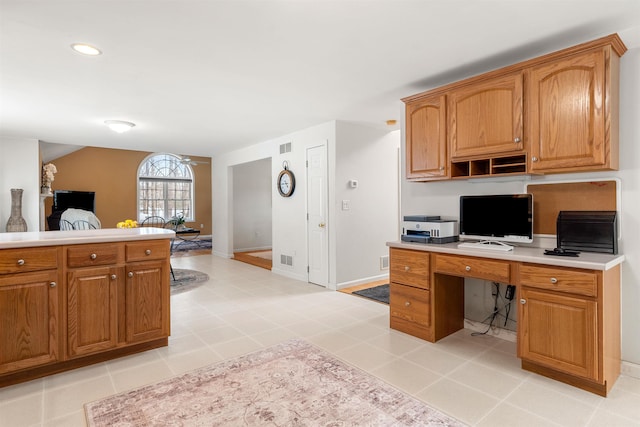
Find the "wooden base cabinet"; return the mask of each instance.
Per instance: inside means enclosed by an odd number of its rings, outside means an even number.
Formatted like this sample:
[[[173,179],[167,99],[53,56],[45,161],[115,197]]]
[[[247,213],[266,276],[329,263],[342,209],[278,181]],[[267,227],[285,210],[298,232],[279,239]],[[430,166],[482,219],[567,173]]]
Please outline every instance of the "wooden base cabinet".
[[[167,345],[170,332],[170,288],[169,239],[126,242],[83,244],[50,247],[0,250],[0,352],[0,387],[118,357]]]
[[[606,271],[598,271],[550,267],[522,264],[519,269],[519,304],[518,355],[522,360],[522,368],[563,381],[604,396],[612,387],[620,372],[620,265]]]

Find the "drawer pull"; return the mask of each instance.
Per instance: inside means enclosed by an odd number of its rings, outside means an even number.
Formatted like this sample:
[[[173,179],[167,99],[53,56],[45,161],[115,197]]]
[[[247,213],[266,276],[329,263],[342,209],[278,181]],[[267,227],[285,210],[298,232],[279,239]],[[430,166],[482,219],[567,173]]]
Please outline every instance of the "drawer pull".
[[[131,278],[135,275],[134,274],[133,272],[129,272],[128,275],[129,278]]]
[[[151,255],[151,251],[152,250],[148,249],[146,251],[145,249],[145,254],[147,255]]]
[[[526,304],[526,299],[520,299],[520,303],[523,305]]]
[[[408,301],[406,301],[405,304],[406,307],[408,307],[412,304]]]
[[[114,280],[118,277],[114,274],[112,274],[111,277],[112,280]]]
[[[522,140],[518,137],[515,137],[514,139],[514,143],[520,143],[521,141]]]
[[[410,269],[410,267],[409,266],[405,266],[404,269],[404,270],[408,272]]]
[[[97,254],[93,253],[90,255],[90,257],[93,261],[94,260],[97,258]]]
[[[465,268],[466,271],[471,271],[471,267],[467,265]]]
[[[557,278],[553,277],[550,280],[550,281],[552,284],[556,284],[558,282]]]
[[[23,266],[25,263],[24,259],[20,259],[17,261],[17,265],[19,266]]]
[[[52,281],[51,283],[50,281],[50,286],[51,288],[55,288],[57,285],[58,284],[54,281]]]

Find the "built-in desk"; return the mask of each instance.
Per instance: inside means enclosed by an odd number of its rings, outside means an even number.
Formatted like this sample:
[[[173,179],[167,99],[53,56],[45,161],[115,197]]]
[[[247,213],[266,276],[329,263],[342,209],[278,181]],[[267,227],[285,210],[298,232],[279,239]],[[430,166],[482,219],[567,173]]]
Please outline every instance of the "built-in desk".
[[[456,242],[442,245],[389,242],[390,254],[390,327],[429,341],[434,342],[462,328],[464,319],[464,277],[477,278],[516,286],[518,307],[517,355],[521,359],[523,368],[604,396],[612,387],[620,373],[620,266],[625,256],[582,252],[578,258],[546,256],[542,248],[518,247],[509,252],[475,249],[459,249]]]

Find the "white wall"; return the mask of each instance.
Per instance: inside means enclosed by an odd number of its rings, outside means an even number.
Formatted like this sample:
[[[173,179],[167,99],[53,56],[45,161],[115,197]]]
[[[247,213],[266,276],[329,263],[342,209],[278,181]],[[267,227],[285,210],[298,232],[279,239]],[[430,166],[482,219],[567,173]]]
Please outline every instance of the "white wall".
[[[306,149],[326,143],[328,156],[328,217],[327,224],[329,255],[329,288],[336,289],[339,284],[367,281],[372,278],[385,277],[389,272],[380,270],[380,256],[388,254],[385,242],[398,239],[397,228],[397,161],[400,138],[399,132],[382,131],[351,123],[330,122],[213,158],[212,179],[213,190],[214,254],[226,257],[233,256],[234,236],[228,231],[234,229],[234,187],[232,170],[237,165],[260,159],[271,158],[272,230],[273,272],[306,281],[307,277],[306,162]],[[290,198],[283,198],[274,190],[276,178],[285,159],[296,176],[296,190]],[[293,256],[293,267],[279,264],[281,254]],[[280,155],[278,146],[289,141],[292,145],[292,152]],[[354,190],[346,188],[348,179],[358,179],[360,186]],[[351,209],[347,211],[340,210],[343,198],[351,201]]]
[[[335,281],[339,288],[384,278],[388,276],[388,270],[380,269],[380,256],[388,256],[388,248],[385,242],[398,240],[398,206],[399,152],[401,135],[399,130],[393,132],[346,122],[337,122],[335,197],[332,201],[335,209],[336,255]],[[358,188],[350,188],[349,180],[358,180]],[[349,201],[349,210],[342,210],[342,200]]]
[[[262,249],[272,249],[272,206],[271,159],[262,159],[255,161],[233,166],[233,186],[234,192],[233,203],[234,231],[233,235],[234,251],[238,252]]]
[[[28,231],[39,231],[40,217],[39,209],[40,205],[40,168],[39,145],[37,140],[0,137],[0,232],[5,232],[8,219],[11,213],[11,188],[23,188],[22,205],[22,216],[27,222]]]
[[[212,167],[213,208],[213,251],[218,256],[231,257],[233,253],[233,235],[230,231],[234,230],[233,217],[233,200],[234,194],[232,174],[232,166],[260,159],[271,158],[272,214],[272,248],[274,260],[272,272],[307,281],[306,204],[306,174],[305,165],[307,148],[323,144],[327,144],[329,161],[329,178],[335,168],[332,161],[335,157],[335,122],[332,121],[233,152],[214,157]],[[283,160],[288,160],[290,170],[296,175],[296,189],[291,197],[283,198],[274,190],[276,178],[282,169]],[[293,259],[293,266],[280,265],[280,254],[292,255]],[[279,151],[279,144],[292,143],[292,151],[281,155]],[[329,199],[333,198],[331,177],[330,179]],[[330,211],[328,224],[331,228],[333,214]]]
[[[567,180],[603,179],[617,177],[622,181],[621,200],[621,238],[618,250],[627,257],[622,266],[621,312],[622,330],[622,359],[640,365],[640,342],[637,331],[640,324],[640,255],[640,189],[640,90],[640,47],[628,51],[621,59],[620,142],[620,171],[576,174],[561,174],[532,178],[536,182]],[[461,194],[499,193],[523,192],[527,181],[499,182],[484,181],[478,182],[467,181],[420,183],[412,183],[402,180],[401,188],[402,215],[413,214],[424,214],[458,217],[458,199]],[[488,305],[492,306],[492,302],[487,302],[485,290],[475,290],[478,299],[467,298],[465,303],[475,305],[465,310],[480,312]],[[404,142],[403,145],[403,172],[404,177]],[[467,293],[471,287],[466,286]]]

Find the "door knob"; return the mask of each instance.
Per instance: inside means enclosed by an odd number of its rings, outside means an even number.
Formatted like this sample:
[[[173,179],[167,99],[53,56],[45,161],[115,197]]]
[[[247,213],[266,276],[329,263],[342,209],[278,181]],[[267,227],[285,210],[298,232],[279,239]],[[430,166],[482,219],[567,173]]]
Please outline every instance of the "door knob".
[[[327,225],[323,222],[322,222],[317,225],[321,228],[323,228]]]

